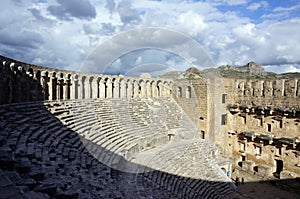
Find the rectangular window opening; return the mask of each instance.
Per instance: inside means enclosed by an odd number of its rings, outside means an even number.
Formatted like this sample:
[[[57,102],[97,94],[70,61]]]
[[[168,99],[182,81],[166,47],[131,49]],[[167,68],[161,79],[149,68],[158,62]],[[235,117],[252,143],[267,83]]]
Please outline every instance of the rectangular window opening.
[[[226,114],[222,114],[221,119],[221,125],[226,125]]]
[[[226,100],[227,94],[222,94],[222,104],[225,104],[226,102]]]
[[[267,131],[270,132],[271,132],[271,124],[267,124]]]

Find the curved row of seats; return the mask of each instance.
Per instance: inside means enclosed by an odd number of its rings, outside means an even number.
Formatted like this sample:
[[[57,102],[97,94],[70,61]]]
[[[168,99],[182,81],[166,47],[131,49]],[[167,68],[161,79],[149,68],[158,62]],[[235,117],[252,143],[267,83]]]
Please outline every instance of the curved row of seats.
[[[143,159],[143,166],[141,166],[137,169],[136,180],[138,182],[142,182],[143,187],[154,187],[158,185],[166,191],[172,194],[177,198],[223,198],[234,191],[234,187],[231,182],[223,172],[216,166],[212,160],[215,156],[210,152],[215,151],[215,147],[211,143],[204,140],[185,142],[171,145],[164,149],[155,151],[152,159]]]
[[[222,174],[218,175],[218,169],[212,160],[211,154],[215,151],[215,147],[203,139],[192,145],[191,138],[197,136],[197,132],[187,117],[177,104],[170,98],[137,98],[135,99],[110,99],[56,101],[3,105],[0,106],[0,180],[9,181],[10,186],[6,187],[25,197],[34,198],[142,198],[174,198],[221,197],[232,191]],[[168,140],[168,131],[172,131],[181,139]],[[140,155],[147,154],[142,162],[133,161]],[[11,198],[19,198],[12,193]],[[133,173],[136,168],[139,172]],[[178,156],[178,150],[182,152]]]
[[[168,139],[167,134],[170,129],[184,129],[188,132],[189,127],[180,125],[186,122],[178,122],[182,117],[182,113],[170,98],[158,98],[154,100],[149,98],[142,99],[138,98],[134,99],[99,99],[95,100],[67,101],[61,102],[58,108],[52,107],[48,109],[67,126],[87,139],[103,148],[112,154],[122,156],[126,159],[132,158],[132,153],[136,153],[147,148],[151,148],[157,145],[166,143]],[[110,162],[104,161],[104,157],[97,157],[106,164],[110,164]]]
[[[0,115],[1,121],[0,126],[1,130],[0,147],[0,165],[1,173],[0,180],[8,181],[11,187],[1,185],[1,190],[6,190],[9,192],[4,195],[0,194],[2,198],[71,198],[99,198],[99,196],[106,198],[122,198],[122,194],[118,191],[118,187],[116,181],[110,177],[110,168],[104,165],[92,156],[82,143],[82,138],[76,132],[65,126],[46,109],[49,108],[42,103],[26,103],[24,104],[13,104],[4,106],[0,106]]]

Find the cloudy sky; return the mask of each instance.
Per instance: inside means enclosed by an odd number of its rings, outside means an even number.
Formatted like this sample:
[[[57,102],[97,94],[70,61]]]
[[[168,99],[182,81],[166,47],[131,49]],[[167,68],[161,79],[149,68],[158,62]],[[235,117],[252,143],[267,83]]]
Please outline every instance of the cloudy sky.
[[[233,65],[243,65],[251,61],[262,64],[268,71],[279,72],[300,72],[300,2],[296,0],[257,1],[253,0],[204,0],[200,1],[186,0],[46,0],[1,0],[0,13],[0,54],[19,60],[35,64],[65,69],[89,72],[101,72],[131,74],[132,71],[149,72],[172,70],[183,70],[191,66],[202,67],[216,66],[228,64]]]

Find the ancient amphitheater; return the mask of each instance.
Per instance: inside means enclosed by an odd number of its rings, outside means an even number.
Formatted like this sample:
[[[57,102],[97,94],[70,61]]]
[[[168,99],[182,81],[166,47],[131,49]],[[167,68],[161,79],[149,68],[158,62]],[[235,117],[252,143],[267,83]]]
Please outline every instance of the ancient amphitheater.
[[[147,73],[138,78],[130,77],[79,73],[32,65],[1,56],[0,77],[0,198],[233,198],[237,188],[230,177],[236,170],[256,176],[260,179],[274,181],[288,179],[298,186],[300,171],[300,100],[300,79],[243,79],[221,78],[211,75],[194,78],[151,78]]]

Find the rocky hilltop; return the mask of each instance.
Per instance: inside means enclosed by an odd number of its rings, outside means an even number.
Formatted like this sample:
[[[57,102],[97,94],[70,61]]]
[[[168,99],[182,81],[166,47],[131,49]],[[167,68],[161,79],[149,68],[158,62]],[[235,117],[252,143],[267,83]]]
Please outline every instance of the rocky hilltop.
[[[186,70],[184,76],[190,78],[194,78],[198,75],[204,75],[211,72],[217,73],[221,75],[223,77],[240,79],[247,78],[265,78],[270,79],[279,78],[277,79],[286,78],[300,78],[300,73],[288,73],[278,74],[270,72],[266,72],[262,65],[256,63],[252,61],[243,66],[234,66],[226,65],[220,66],[217,68],[212,68],[206,69],[201,71],[194,67],[192,67]]]
[[[221,66],[219,67],[220,71],[235,71],[247,74],[248,75],[253,76],[251,75],[258,76],[265,76],[267,74],[265,70],[262,66],[263,65],[258,64],[254,62],[250,62],[243,66],[237,67],[227,65],[225,66]]]

